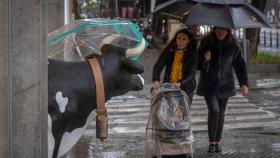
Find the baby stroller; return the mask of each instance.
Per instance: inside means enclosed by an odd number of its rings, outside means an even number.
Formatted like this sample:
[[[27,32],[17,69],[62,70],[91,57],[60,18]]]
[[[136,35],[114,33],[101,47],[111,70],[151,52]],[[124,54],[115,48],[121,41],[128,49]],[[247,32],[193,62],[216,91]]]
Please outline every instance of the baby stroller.
[[[165,158],[174,157],[191,158],[193,151],[192,145],[193,139],[193,134],[191,129],[190,112],[190,107],[188,98],[185,92],[179,88],[172,84],[168,83],[163,83],[160,87],[152,96],[151,103],[151,108],[150,112],[149,119],[146,129],[146,142],[145,146],[146,150],[146,158]]]

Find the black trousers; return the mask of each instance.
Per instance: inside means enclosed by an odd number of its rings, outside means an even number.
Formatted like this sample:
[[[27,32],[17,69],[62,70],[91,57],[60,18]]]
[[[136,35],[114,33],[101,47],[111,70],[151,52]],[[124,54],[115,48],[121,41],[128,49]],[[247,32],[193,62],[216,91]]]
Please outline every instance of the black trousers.
[[[228,100],[228,98],[218,98],[215,96],[205,96],[205,100],[208,108],[208,129],[209,141],[213,142],[214,141],[218,142],[222,139],[221,138],[224,124],[225,112]]]
[[[191,105],[193,100],[194,92],[195,91],[191,91],[193,92],[187,93],[190,104]]]

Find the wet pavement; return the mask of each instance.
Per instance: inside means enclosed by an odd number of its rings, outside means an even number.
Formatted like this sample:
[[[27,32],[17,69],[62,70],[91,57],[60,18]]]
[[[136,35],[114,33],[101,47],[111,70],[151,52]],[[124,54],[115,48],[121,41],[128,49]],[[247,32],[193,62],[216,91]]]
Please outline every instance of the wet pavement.
[[[208,138],[206,129],[193,129],[194,131],[195,142],[193,143],[194,151],[193,157],[201,158],[208,157],[259,157],[276,158],[280,156],[280,125],[279,116],[274,115],[270,118],[265,118],[271,116],[269,111],[259,111],[262,113],[255,113],[254,108],[249,108],[254,106],[253,104],[249,104],[248,113],[244,113],[240,112],[236,114],[232,112],[228,113],[226,120],[226,126],[223,137],[222,142],[223,151],[222,154],[209,156],[206,151],[208,146]],[[148,119],[140,113],[144,111],[133,112],[133,109],[140,107],[136,103],[140,103],[145,106],[149,104],[146,102],[139,102],[140,100],[144,100],[146,98],[128,95],[126,96],[115,98],[107,105],[109,112],[112,108],[117,108],[117,110],[109,115],[109,128],[109,137],[105,143],[100,143],[95,137],[94,127],[88,127],[92,130],[87,130],[84,136],[71,152],[69,157],[74,158],[84,157],[93,158],[141,158],[145,158],[145,122]],[[229,102],[229,108],[239,109],[239,105],[244,104],[246,100],[240,96],[237,96]],[[206,118],[202,116],[192,116],[193,126],[205,126],[206,122],[198,124],[197,119]],[[195,96],[192,111],[201,111],[197,109],[201,98]],[[121,118],[126,118],[130,121],[121,121],[117,122],[116,120]],[[263,118],[256,118],[252,120],[256,116],[266,116]],[[256,124],[256,122],[260,122],[261,119],[264,124]],[[125,109],[130,112],[127,113],[123,113],[124,108]],[[133,122],[133,118],[137,118],[138,122]],[[121,130],[122,126],[125,130]]]
[[[198,158],[206,158],[210,157],[225,158],[280,158],[280,74],[257,73],[255,74],[249,74],[250,84],[250,92],[249,96],[243,98],[240,94],[230,100],[226,116],[226,124],[221,145],[223,150],[221,154],[212,155],[208,155],[207,151],[208,143],[208,138],[206,126],[207,111],[202,98],[195,96],[192,108],[193,114],[193,121],[195,142],[193,144],[194,150],[193,157]],[[145,67],[145,73],[143,74],[146,84],[144,90],[137,92],[131,92],[123,96],[115,98],[107,104],[109,115],[109,137],[104,144],[95,138],[95,126],[93,121],[83,137],[68,155],[68,158],[145,158],[145,125],[148,118],[150,93],[152,68],[159,54],[157,49],[148,49],[143,55],[141,60]]]

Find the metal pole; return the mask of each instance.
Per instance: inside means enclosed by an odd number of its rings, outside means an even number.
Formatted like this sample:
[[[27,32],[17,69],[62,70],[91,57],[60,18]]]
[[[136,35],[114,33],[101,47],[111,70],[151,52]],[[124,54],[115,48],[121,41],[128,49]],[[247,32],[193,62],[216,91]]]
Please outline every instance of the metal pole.
[[[151,7],[150,10],[152,14],[153,12],[155,7],[156,1],[157,0],[151,0]]]
[[[272,38],[272,31],[270,31],[270,48],[273,48],[273,44],[272,41],[273,43]]]
[[[69,0],[64,0],[64,24],[68,24],[70,21],[70,14],[69,16],[70,12],[70,5]]]
[[[118,4],[118,0],[115,0],[116,12],[116,17],[119,17],[119,12],[118,7],[119,9]]]
[[[279,47],[279,32],[277,30],[276,37],[276,41],[277,43],[276,44],[278,49]]]
[[[241,32],[239,28],[238,32],[239,40],[241,37]]]
[[[247,45],[246,34],[246,30],[244,27],[243,32],[243,50],[245,63],[247,64],[248,59],[247,58]]]
[[[266,31],[264,31],[264,47],[266,47]]]

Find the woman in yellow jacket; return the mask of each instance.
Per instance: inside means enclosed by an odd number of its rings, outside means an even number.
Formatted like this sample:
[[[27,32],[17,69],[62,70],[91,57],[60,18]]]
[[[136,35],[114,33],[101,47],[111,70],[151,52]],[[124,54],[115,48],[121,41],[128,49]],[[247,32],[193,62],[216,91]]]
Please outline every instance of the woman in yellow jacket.
[[[192,33],[186,29],[181,29],[176,33],[174,37],[164,50],[160,55],[157,61],[154,66],[153,71],[153,88],[158,88],[160,84],[160,74],[165,66],[165,72],[163,82],[167,82],[172,83],[179,87],[186,92],[189,98],[191,105],[194,91],[195,87],[196,89],[195,73],[197,69],[198,60],[197,47],[197,43]]]

